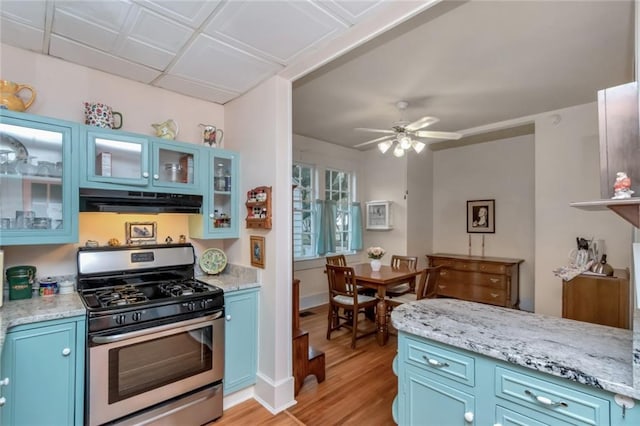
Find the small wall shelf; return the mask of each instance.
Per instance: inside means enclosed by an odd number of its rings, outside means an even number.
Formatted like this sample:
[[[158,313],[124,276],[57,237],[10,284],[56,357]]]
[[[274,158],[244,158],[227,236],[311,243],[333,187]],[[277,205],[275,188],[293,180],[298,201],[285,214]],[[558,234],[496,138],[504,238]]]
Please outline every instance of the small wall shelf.
[[[574,202],[570,203],[570,206],[586,210],[595,211],[609,209],[616,213],[623,218],[638,228],[640,228],[640,198],[636,197],[625,199],[606,199],[583,202]]]
[[[247,209],[246,228],[271,229],[272,225],[271,217],[272,217],[271,199],[272,195],[272,187],[261,186],[253,189],[247,192],[247,200],[245,204]]]

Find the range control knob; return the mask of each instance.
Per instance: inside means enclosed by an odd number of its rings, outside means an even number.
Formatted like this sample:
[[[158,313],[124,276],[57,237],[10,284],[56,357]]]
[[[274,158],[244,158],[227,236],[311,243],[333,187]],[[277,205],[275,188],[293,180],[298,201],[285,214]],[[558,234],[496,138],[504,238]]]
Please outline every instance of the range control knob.
[[[200,303],[200,308],[202,309],[206,309],[207,307],[207,305],[208,301],[206,300],[201,300]]]
[[[185,305],[188,311],[194,311],[196,306],[195,307],[195,302],[192,301],[190,302],[185,303]]]
[[[142,313],[140,312],[134,312],[132,315],[132,320],[136,322],[141,320],[142,317]]]
[[[122,325],[125,324],[126,320],[126,319],[125,315],[121,314],[116,316],[115,317],[115,321],[118,325]]]

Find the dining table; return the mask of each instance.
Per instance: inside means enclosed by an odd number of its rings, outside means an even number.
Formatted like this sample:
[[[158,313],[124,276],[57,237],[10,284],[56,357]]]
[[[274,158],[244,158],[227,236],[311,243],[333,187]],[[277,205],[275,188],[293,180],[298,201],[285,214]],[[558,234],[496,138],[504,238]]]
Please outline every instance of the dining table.
[[[352,265],[354,272],[356,282],[358,285],[376,290],[376,295],[378,302],[376,309],[376,317],[377,341],[380,346],[384,346],[388,339],[387,305],[386,296],[386,289],[390,286],[407,282],[411,283],[415,283],[416,278],[422,273],[422,270],[404,267],[396,268],[386,265],[382,265],[379,271],[373,271],[371,267],[370,263],[360,263]]]

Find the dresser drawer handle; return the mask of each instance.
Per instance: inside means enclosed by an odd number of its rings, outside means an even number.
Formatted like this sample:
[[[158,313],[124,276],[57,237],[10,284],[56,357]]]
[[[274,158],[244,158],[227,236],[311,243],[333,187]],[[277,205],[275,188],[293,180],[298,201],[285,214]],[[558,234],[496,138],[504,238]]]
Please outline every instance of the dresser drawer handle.
[[[447,272],[446,271],[442,271],[441,270],[440,275],[443,276],[447,275]]]
[[[443,289],[447,288],[446,287],[446,285],[438,285],[438,288]]]
[[[554,402],[550,399],[542,396],[539,396],[532,392],[528,390],[525,390],[525,394],[531,397],[541,404],[544,405],[551,407],[556,407],[560,406],[565,408],[569,405],[565,402],[559,401],[561,402]]]
[[[430,359],[430,358],[424,355],[423,354],[423,358],[428,362],[428,364],[434,367],[440,368],[449,367],[449,364],[445,362],[443,363],[440,362],[434,359]]]
[[[490,278],[490,280],[492,283],[496,283],[500,281],[500,279],[496,278]]]
[[[496,298],[500,295],[497,293],[490,293],[490,295],[494,298]]]

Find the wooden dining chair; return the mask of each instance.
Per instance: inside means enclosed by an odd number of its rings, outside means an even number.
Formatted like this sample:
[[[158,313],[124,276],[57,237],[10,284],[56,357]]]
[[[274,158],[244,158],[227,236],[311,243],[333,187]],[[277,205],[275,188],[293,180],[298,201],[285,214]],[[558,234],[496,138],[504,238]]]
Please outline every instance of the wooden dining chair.
[[[353,268],[326,264],[326,269],[329,286],[329,308],[328,315],[327,340],[330,340],[332,332],[342,327],[350,328],[352,334],[351,349],[355,348],[357,339],[376,333],[376,328],[374,327],[370,330],[362,330],[358,328],[359,314],[366,314],[365,309],[374,309],[378,302],[376,298],[358,293],[355,282],[355,274]]]
[[[417,285],[415,294],[410,293],[387,299],[387,305],[392,308],[401,304],[417,300],[437,297],[437,285],[440,274],[443,267],[442,265],[438,266],[425,268],[421,273],[419,281]]]
[[[326,264],[330,265],[339,266],[347,266],[347,264],[346,259],[344,255],[340,254],[341,255],[326,256]]]
[[[391,262],[390,266],[395,269],[405,268],[408,269],[415,269],[417,266],[418,258],[413,256],[408,256],[392,255]],[[391,286],[386,289],[386,294],[391,297],[397,297],[410,292],[415,291],[413,287],[415,282],[413,279],[412,281]]]

